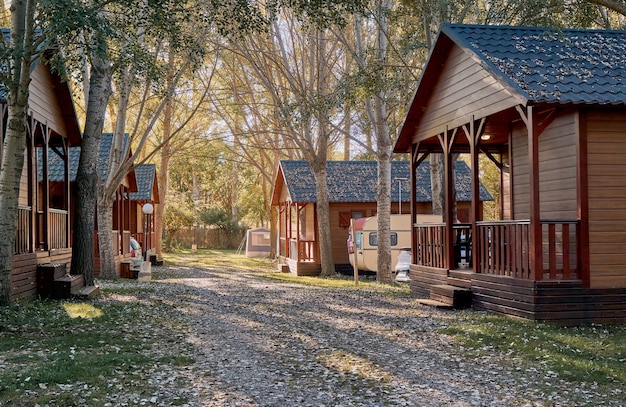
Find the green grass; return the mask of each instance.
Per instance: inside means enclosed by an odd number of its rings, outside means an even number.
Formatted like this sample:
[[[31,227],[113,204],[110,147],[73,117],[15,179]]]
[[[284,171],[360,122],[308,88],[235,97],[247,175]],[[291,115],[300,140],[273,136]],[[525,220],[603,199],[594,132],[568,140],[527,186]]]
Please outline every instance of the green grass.
[[[177,330],[168,321],[175,321],[175,310],[167,305],[136,301],[126,301],[120,302],[106,298],[106,293],[101,299],[93,301],[37,301],[25,303],[18,303],[8,307],[0,307],[0,405],[27,405],[44,404],[54,401],[54,405],[76,405],[76,395],[89,394],[83,405],[103,405],[112,382],[122,385],[125,391],[141,394],[150,394],[158,389],[148,383],[142,376],[150,366],[179,366],[194,363],[188,357],[179,355],[178,349],[184,349],[185,343],[157,350],[161,343],[171,340]]]
[[[172,252],[162,254],[166,265],[174,265],[194,267],[206,267],[219,270],[227,270],[257,272],[268,272],[277,270],[277,264],[276,260],[267,258],[249,258],[242,254],[236,254],[236,250],[199,249],[195,254],[189,249],[180,249]]]
[[[487,356],[500,355],[505,362],[508,360],[521,370],[536,368],[548,375],[560,378],[573,383],[587,383],[604,387],[608,391],[626,382],[626,326],[611,326],[589,325],[574,327],[561,327],[547,324],[521,320],[514,320],[497,316],[474,313],[465,313],[451,321],[449,326],[442,332],[453,336],[463,348],[464,354],[470,357],[479,358]]]

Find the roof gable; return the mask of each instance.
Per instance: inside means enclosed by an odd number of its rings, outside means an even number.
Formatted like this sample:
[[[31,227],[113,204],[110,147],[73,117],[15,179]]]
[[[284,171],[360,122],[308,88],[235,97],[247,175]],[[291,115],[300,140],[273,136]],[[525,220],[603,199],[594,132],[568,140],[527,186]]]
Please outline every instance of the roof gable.
[[[327,180],[329,195],[329,202],[376,202],[378,179],[378,165],[376,161],[328,161],[327,166]],[[280,162],[280,167],[278,174],[282,176],[292,202],[306,203],[311,202],[316,202],[316,191],[314,175],[308,162],[297,160],[285,160]],[[399,184],[402,188],[402,201],[408,202],[410,195],[409,185],[408,181],[398,181],[399,178],[408,180],[410,175],[410,169],[408,161],[393,161],[391,172],[391,193],[392,201],[397,201]],[[470,169],[464,161],[457,161],[456,168],[456,177],[457,197],[458,201],[471,201],[471,176]],[[432,200],[429,162],[425,161],[417,168],[416,185],[416,201],[421,202],[428,202]],[[489,200],[493,199],[482,183],[480,189],[481,200]]]
[[[462,25],[444,24],[440,30],[460,46],[475,54],[503,80],[507,81],[529,100],[539,103],[608,104],[626,105],[626,31],[620,30],[611,31],[606,30],[560,29],[541,27],[486,26],[476,25]]]
[[[416,134],[423,140],[445,131],[445,127],[454,128],[469,122],[473,116],[477,119],[495,114],[516,105],[549,104],[626,105],[626,36],[626,31],[578,30],[570,29],[556,30],[552,28],[443,24],[422,74],[394,149],[395,152],[408,152]]]
[[[134,169],[137,185],[137,192],[130,192],[130,200],[143,201],[151,201],[153,200],[158,201],[158,190],[156,178],[156,166],[153,164],[141,164],[134,167]]]

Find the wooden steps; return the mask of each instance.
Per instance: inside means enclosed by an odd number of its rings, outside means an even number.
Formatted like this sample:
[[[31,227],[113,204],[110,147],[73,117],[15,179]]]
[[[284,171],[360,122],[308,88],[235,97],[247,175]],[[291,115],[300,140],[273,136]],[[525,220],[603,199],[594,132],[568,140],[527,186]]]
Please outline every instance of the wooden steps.
[[[67,274],[62,277],[55,279],[53,285],[53,298],[58,299],[68,299],[73,295],[77,295],[81,289],[85,286],[84,277],[83,275],[73,275]]]
[[[430,299],[457,309],[467,308],[471,307],[472,301],[472,294],[471,289],[444,284],[440,285],[432,285],[430,291]]]
[[[452,309],[453,307],[452,305],[446,304],[442,302],[430,299],[419,299],[416,301],[420,304],[436,308],[443,309]]]
[[[93,298],[99,295],[100,294],[100,290],[98,286],[85,286],[81,288],[77,294],[79,297],[88,298]]]

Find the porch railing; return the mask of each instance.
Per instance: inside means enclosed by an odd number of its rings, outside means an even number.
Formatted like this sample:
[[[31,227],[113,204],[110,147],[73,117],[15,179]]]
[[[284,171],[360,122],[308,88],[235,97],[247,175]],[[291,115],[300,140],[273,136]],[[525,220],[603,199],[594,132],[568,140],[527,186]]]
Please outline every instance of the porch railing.
[[[579,244],[579,223],[575,221],[541,221],[542,232],[541,257],[537,263],[540,269],[533,273],[531,267],[530,220],[514,221],[477,222],[477,236],[465,235],[472,239],[464,246],[465,250],[472,250],[468,255],[466,251],[463,255],[476,263],[476,269],[478,273],[507,276],[524,279],[549,280],[569,280],[581,278],[578,268]],[[429,224],[414,227],[417,238],[417,264],[438,268],[449,268],[445,256],[446,229],[444,224]],[[455,243],[454,250],[460,250]]]
[[[50,208],[49,211],[49,226],[50,236],[49,249],[55,249],[66,248],[68,247],[67,236],[67,219],[68,213],[66,210],[54,209]]]
[[[435,268],[445,268],[446,266],[445,252],[446,230],[445,224],[428,223],[430,224],[418,226],[414,229],[417,235],[417,264]]]
[[[315,241],[299,240],[294,239],[290,239],[290,243],[289,258],[293,260],[300,261],[315,261],[316,258],[315,253]]]
[[[30,242],[30,230],[31,230],[30,226],[31,206],[18,206],[18,216],[16,224],[15,254],[20,254],[29,253],[31,245]]]

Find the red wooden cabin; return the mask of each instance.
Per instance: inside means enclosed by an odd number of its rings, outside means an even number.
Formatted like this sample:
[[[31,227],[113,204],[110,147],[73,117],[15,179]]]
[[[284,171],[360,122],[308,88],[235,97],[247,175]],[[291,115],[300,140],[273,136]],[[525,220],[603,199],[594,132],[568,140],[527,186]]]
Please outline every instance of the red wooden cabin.
[[[25,147],[25,159],[20,188],[18,221],[16,227],[15,254],[13,260],[13,269],[11,273],[12,299],[31,299],[37,296],[37,266],[43,264],[64,264],[69,272],[71,257],[71,200],[69,166],[69,147],[80,145],[81,135],[75,112],[70,90],[67,83],[49,69],[46,65],[39,62],[35,64],[31,72],[32,78],[29,90],[29,110],[27,143]],[[50,182],[48,161],[54,157],[62,163],[62,170],[60,182]],[[1,116],[6,123],[7,111],[6,100],[0,100]],[[2,141],[4,137],[0,137],[0,151],[2,146]],[[6,126],[0,126],[3,132]]]
[[[306,161],[296,160],[285,160],[280,162],[275,179],[272,197],[272,205],[279,207],[278,242],[278,256],[281,263],[288,267],[291,273],[301,276],[306,275],[319,275],[321,268],[319,254],[315,180],[310,166]],[[352,272],[346,243],[351,218],[371,217],[377,213],[376,191],[378,182],[377,173],[377,161],[329,161],[327,165],[327,181],[329,193],[329,205],[333,254],[333,259],[337,271]],[[409,163],[405,161],[393,161],[391,173],[392,180],[391,189],[392,213],[410,213]],[[468,166],[460,161],[456,167],[458,216],[464,221],[468,220],[470,205],[470,174]],[[432,213],[429,167],[423,165],[413,183],[417,186],[412,191],[415,197],[414,206],[418,213]],[[479,205],[482,209],[482,200],[492,200],[491,195],[481,186]],[[397,205],[401,200],[402,208]]]
[[[394,151],[412,154],[412,174],[432,153],[443,153],[447,169],[453,153],[468,153],[472,166],[472,209],[470,214],[472,263],[471,271],[454,270],[454,224],[448,220],[443,227],[415,226],[413,232],[413,259],[410,272],[412,291],[417,295],[450,302],[462,290],[469,291],[473,308],[510,315],[565,324],[585,322],[626,322],[626,192],[626,47],[626,31],[560,30],[545,28],[456,25],[443,25],[419,83]],[[488,155],[498,167],[501,175],[501,215],[498,221],[481,221],[478,194],[479,177],[478,158],[480,154]],[[446,212],[450,220],[452,203],[446,198]],[[452,179],[447,170],[448,196]]]

